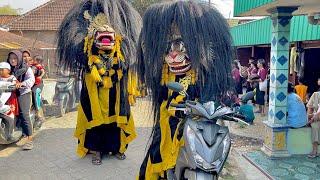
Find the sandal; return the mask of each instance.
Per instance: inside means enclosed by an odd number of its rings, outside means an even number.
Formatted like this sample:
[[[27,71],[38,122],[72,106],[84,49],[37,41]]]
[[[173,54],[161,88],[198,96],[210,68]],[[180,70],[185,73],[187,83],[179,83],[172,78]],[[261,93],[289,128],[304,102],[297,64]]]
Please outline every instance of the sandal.
[[[311,159],[318,157],[318,154],[310,153],[307,157]]]
[[[92,159],[92,164],[95,165],[101,165],[102,163],[101,156],[100,152],[95,152],[94,154],[93,152]]]
[[[123,153],[116,153],[115,156],[117,158],[120,160],[125,160],[126,159],[126,155]]]
[[[25,150],[32,150],[33,148],[33,142],[31,141],[29,141],[23,145],[22,149]]]

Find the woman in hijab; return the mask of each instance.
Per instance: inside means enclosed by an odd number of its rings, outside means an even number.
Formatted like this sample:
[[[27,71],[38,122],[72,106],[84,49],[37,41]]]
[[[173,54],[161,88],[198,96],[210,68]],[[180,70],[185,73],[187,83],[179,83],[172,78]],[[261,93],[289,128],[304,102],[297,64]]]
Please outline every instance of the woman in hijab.
[[[20,108],[19,117],[21,124],[21,125],[23,132],[27,137],[27,141],[25,145],[23,147],[24,150],[31,150],[33,147],[32,137],[33,129],[31,120],[30,116],[30,112],[32,101],[31,89],[33,86],[35,82],[35,78],[32,69],[23,61],[21,52],[17,50],[13,51],[12,51],[8,54],[8,58],[7,60],[8,62],[11,66],[11,71],[12,73],[17,79],[16,87],[20,90],[17,92],[19,108]]]

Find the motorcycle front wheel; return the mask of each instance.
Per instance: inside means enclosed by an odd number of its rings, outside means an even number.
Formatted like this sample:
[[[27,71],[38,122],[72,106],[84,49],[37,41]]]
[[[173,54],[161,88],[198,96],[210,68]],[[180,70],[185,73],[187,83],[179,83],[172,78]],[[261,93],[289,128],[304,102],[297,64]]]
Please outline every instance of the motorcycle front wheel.
[[[218,175],[216,174],[212,174],[205,172],[201,171],[197,171],[187,170],[185,172],[185,179],[188,180],[218,180]]]

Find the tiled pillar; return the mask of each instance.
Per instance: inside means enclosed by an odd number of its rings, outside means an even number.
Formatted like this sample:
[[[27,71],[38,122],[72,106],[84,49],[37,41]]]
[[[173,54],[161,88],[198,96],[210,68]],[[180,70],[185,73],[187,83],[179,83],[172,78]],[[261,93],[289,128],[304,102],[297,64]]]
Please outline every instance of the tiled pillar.
[[[265,136],[264,145],[262,149],[268,156],[273,157],[280,157],[289,156],[287,149],[287,141],[286,143],[287,135],[287,96],[288,78],[289,56],[289,50],[290,44],[289,40],[290,36],[290,21],[292,17],[292,12],[298,8],[286,7],[278,7],[270,10],[272,22],[272,31],[270,65],[271,65],[270,72],[269,108],[268,117],[268,121],[265,122]]]

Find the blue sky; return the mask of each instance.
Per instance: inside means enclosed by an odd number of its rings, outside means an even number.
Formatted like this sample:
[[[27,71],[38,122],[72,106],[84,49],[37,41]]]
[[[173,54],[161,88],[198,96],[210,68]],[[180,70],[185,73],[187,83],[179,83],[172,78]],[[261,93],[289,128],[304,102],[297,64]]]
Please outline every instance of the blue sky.
[[[21,9],[21,13],[24,13],[28,11],[49,1],[50,0],[0,0],[0,6],[9,5],[14,8],[17,9]],[[215,7],[216,6],[219,11],[226,17],[232,17],[233,13],[233,0],[211,0],[211,1]]]

